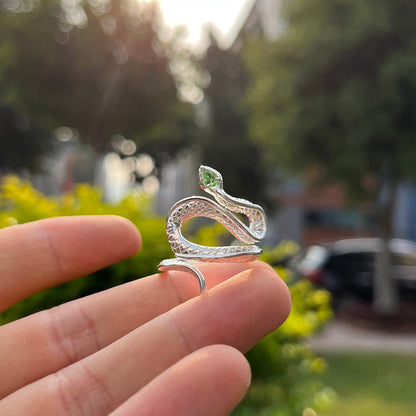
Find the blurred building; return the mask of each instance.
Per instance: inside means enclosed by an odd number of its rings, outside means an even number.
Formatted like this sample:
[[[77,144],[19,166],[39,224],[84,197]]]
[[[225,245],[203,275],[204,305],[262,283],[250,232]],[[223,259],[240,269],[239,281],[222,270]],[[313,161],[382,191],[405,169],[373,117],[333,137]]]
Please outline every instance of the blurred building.
[[[349,208],[341,187],[337,185],[333,185],[322,187],[315,186],[309,178],[291,178],[286,177],[274,191],[274,201],[279,208],[277,213],[271,222],[271,230],[279,239],[288,240],[295,240],[305,246],[315,242],[331,241],[343,238],[373,236],[371,210],[354,210]]]

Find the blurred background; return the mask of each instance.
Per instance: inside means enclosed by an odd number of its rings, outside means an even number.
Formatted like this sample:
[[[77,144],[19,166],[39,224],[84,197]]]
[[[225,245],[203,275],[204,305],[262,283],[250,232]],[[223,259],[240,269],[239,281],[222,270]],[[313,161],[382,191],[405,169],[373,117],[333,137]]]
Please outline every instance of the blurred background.
[[[245,401],[235,410],[235,415],[315,416],[320,415],[416,415],[416,399],[412,390],[416,382],[416,3],[410,0],[158,0],[0,0],[0,228],[52,216],[88,214],[117,214],[127,217],[140,228],[145,244],[140,254],[119,264],[32,297],[0,315],[2,324],[42,309],[155,272],[159,260],[173,256],[164,233],[164,219],[174,201],[199,192],[197,170],[201,162],[222,172],[227,193],[265,205],[269,221],[263,259],[273,265],[290,287],[293,300],[292,312],[286,323],[247,354],[253,370],[253,384]],[[194,240],[207,245],[221,244],[227,236],[218,224],[203,223],[188,229]]]

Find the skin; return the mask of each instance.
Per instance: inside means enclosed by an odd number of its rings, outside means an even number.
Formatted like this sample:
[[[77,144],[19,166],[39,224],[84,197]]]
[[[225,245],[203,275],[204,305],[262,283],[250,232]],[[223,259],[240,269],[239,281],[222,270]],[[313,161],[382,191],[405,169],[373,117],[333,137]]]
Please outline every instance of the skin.
[[[187,273],[172,271],[146,277],[30,316],[0,327],[0,414],[15,415],[142,415],[227,415],[242,399],[250,383],[250,368],[243,354],[284,321],[290,311],[290,296],[287,288],[271,267],[259,261],[251,263],[210,264],[201,266],[209,291],[200,297],[197,282]],[[54,218],[11,227],[0,230],[0,310],[4,310],[19,301],[37,292],[87,274],[135,254],[141,248],[141,237],[135,226],[125,219],[114,216],[87,216]]]

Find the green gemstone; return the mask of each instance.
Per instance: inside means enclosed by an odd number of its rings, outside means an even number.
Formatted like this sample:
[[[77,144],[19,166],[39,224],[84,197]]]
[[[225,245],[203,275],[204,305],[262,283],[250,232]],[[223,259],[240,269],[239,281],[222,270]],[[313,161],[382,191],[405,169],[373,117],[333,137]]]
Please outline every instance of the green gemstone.
[[[216,174],[211,171],[206,169],[202,169],[202,181],[204,186],[208,188],[214,188],[218,187],[219,184],[218,179]]]

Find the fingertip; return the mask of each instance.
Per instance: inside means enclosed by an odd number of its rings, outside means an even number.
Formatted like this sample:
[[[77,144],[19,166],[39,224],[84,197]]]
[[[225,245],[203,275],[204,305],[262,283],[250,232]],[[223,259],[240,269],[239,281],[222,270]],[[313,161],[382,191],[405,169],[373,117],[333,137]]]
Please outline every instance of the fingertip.
[[[207,352],[212,357],[211,362],[218,367],[217,376],[217,386],[219,393],[231,385],[232,387],[235,402],[239,402],[243,398],[251,383],[251,369],[249,363],[244,355],[237,349],[231,346],[222,344],[216,344],[201,349],[200,352]]]
[[[290,312],[291,306],[291,296],[288,287],[278,274],[275,269],[266,263],[259,261],[252,263],[252,268],[244,271],[236,275],[234,279],[229,281],[227,285],[231,286],[236,285],[246,293],[250,299],[247,303],[247,308],[253,300],[262,299],[262,303],[260,306],[257,301],[250,305],[258,311],[262,309],[270,311],[267,315],[269,319],[274,319],[274,325],[277,329],[287,318]]]
[[[277,272],[273,270],[275,279],[277,280],[278,289],[277,294],[277,299],[281,307],[281,322],[279,322],[279,325],[285,321],[289,315],[291,310],[292,302],[290,291],[285,281],[281,278]]]
[[[291,295],[288,287],[275,270],[270,266],[267,268],[263,268],[261,272],[262,272],[260,277],[264,279],[264,283],[267,287],[266,290],[269,295],[269,300],[271,307],[274,303],[274,308],[270,309],[278,312],[274,315],[276,320],[275,325],[276,329],[278,327],[286,320],[290,313],[291,307]]]
[[[227,345],[216,344],[204,347],[189,354],[160,374],[115,410],[112,416],[126,416],[131,414],[160,416],[169,414],[178,415],[193,414],[201,416],[222,415],[228,415],[244,396],[250,384],[251,376],[250,367],[244,355],[234,348]]]
[[[111,258],[111,262],[120,261],[137,253],[141,246],[141,236],[136,226],[130,221],[123,217],[115,215],[87,215],[81,216],[56,217],[38,221],[33,224],[45,230],[53,244],[59,247],[59,243],[64,241],[72,247],[70,248],[76,252],[82,251],[96,254],[101,253],[101,257]],[[59,237],[60,241],[56,241],[55,236]]]
[[[125,245],[130,251],[132,255],[136,254],[141,249],[142,245],[142,240],[140,232],[136,226],[131,221],[124,217],[116,215],[111,215],[107,216],[110,221],[116,222],[120,229],[120,233],[124,235],[125,241]]]
[[[275,272],[275,270],[272,266],[265,262],[261,260],[257,260],[251,263],[250,264],[252,268],[261,269],[267,270]]]
[[[276,302],[280,305],[279,316],[279,321],[278,325],[285,321],[290,313],[291,307],[291,295],[289,289],[287,285],[272,266],[262,261],[258,260],[252,263],[252,269],[255,270],[256,274],[260,278],[267,277],[272,283],[270,286],[270,294],[274,297]]]
[[[211,311],[205,318],[205,326],[214,328],[202,338],[204,343],[208,339],[216,339],[215,343],[231,345],[242,351],[247,351],[265,336],[279,327],[286,319],[290,312],[291,300],[289,291],[286,285],[274,270],[265,268],[254,268],[242,272],[211,290],[206,297],[201,297],[188,303],[197,305],[199,309],[206,308]],[[199,324],[188,317],[181,322],[182,330],[187,334],[193,326]],[[195,320],[202,319],[196,316]]]

